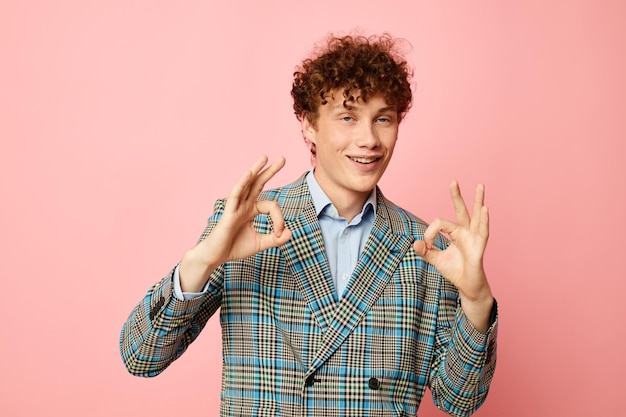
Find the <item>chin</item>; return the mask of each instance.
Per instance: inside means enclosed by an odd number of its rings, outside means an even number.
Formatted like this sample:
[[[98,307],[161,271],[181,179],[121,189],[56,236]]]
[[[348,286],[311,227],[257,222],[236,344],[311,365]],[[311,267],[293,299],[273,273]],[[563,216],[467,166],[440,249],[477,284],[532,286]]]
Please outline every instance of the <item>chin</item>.
[[[371,190],[375,188],[377,184],[379,177],[375,180],[361,181],[354,183],[352,189],[356,192],[362,193],[366,193],[371,192]]]

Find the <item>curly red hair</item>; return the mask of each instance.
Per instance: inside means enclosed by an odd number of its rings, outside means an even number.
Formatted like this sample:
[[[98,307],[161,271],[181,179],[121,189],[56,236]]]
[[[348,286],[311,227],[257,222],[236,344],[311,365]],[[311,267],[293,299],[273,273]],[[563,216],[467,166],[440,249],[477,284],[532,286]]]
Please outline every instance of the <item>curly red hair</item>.
[[[325,44],[311,57],[304,60],[296,69],[293,80],[292,91],[294,113],[299,120],[306,116],[313,125],[317,119],[319,106],[327,104],[327,97],[334,90],[343,88],[344,104],[355,99],[353,93],[358,89],[361,100],[367,101],[369,97],[380,94],[388,105],[396,106],[400,121],[411,107],[412,95],[410,83],[412,72],[398,47],[399,41],[386,33],[380,36],[371,36],[351,35],[340,37],[330,36]]]

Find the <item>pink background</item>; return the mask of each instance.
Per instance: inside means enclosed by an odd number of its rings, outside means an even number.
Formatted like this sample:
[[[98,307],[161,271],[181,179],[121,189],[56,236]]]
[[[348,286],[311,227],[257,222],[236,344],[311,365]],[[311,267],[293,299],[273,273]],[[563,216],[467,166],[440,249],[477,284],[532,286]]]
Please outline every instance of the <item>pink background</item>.
[[[489,399],[476,416],[624,416],[626,289],[624,267],[626,151],[626,4],[622,1],[388,1],[380,2],[320,0],[315,2],[273,1],[1,1],[0,6],[0,222],[2,282],[0,358],[0,416],[122,416],[217,415],[220,386],[220,339],[217,320],[213,320],[187,354],[156,379],[141,379],[126,374],[117,351],[120,326],[150,285],[167,273],[199,235],[215,199],[226,194],[236,179],[259,155],[286,156],[287,166],[270,185],[290,182],[310,166],[289,96],[292,70],[314,42],[330,31],[342,33],[359,26],[369,32],[389,31],[410,41],[417,93],[413,109],[403,124],[395,158],[381,185],[387,196],[427,220],[453,214],[446,187],[451,179],[458,178],[468,196],[476,182],[486,183],[493,229],[485,263],[500,306],[499,362]],[[420,415],[440,416],[426,397]]]

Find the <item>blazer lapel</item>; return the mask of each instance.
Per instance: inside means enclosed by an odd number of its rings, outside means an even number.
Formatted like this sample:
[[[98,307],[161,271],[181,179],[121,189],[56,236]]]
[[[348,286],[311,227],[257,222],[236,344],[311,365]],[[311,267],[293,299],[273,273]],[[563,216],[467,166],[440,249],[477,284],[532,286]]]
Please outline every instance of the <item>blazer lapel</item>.
[[[323,332],[326,332],[334,314],[337,298],[332,279],[324,246],[323,238],[313,202],[304,176],[296,181],[288,191],[282,205],[286,225],[293,233],[291,239],[281,247],[290,271],[297,279],[299,288]]]
[[[329,326],[324,335],[322,343],[308,370],[307,375],[311,374],[327,360],[370,310],[382,293],[394,272],[398,264],[412,244],[414,239],[397,218],[397,214],[378,190],[378,196],[377,215],[371,232],[363,251],[360,256],[349,284],[344,295],[333,311]]]

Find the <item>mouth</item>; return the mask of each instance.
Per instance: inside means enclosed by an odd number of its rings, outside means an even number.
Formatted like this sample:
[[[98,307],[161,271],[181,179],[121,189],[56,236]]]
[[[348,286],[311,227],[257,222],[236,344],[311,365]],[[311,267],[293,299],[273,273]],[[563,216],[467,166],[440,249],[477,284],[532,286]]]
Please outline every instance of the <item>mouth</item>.
[[[352,161],[363,164],[370,164],[380,160],[380,157],[364,158],[366,157],[349,157]]]

